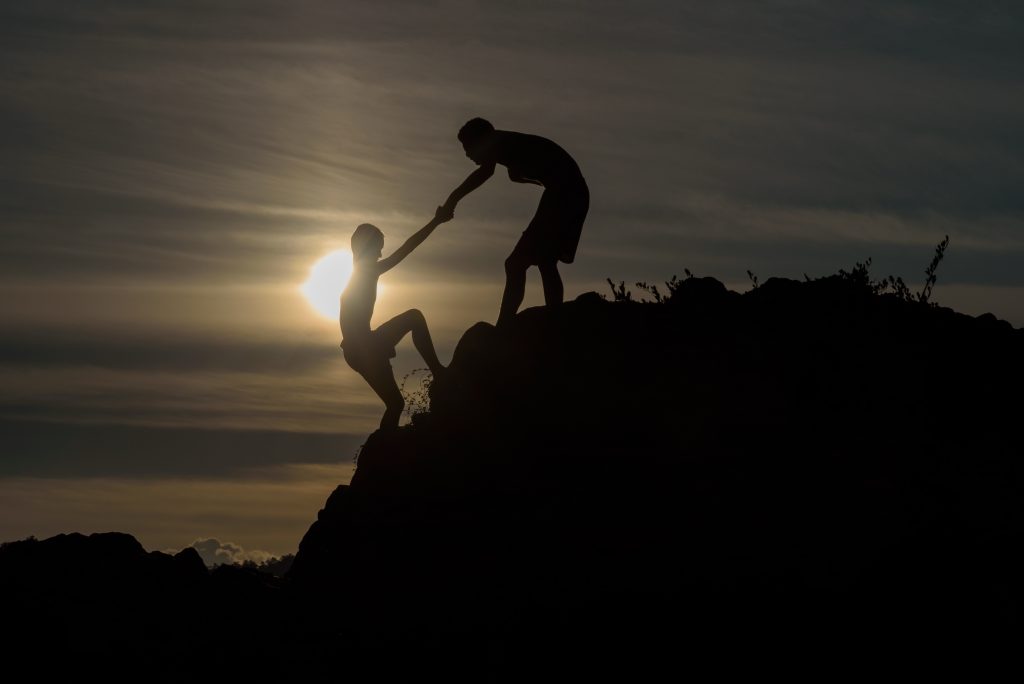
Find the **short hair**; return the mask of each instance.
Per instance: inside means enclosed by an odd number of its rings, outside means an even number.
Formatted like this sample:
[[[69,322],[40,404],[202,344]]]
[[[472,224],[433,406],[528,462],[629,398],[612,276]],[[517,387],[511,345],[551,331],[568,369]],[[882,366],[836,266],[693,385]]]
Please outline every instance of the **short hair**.
[[[488,121],[482,118],[477,117],[470,120],[463,125],[458,134],[459,141],[463,143],[470,143],[494,131],[494,126]]]
[[[384,237],[382,231],[372,224],[365,223],[358,225],[351,237],[351,250],[354,258],[359,258],[364,253],[372,248],[378,248],[383,246]]]

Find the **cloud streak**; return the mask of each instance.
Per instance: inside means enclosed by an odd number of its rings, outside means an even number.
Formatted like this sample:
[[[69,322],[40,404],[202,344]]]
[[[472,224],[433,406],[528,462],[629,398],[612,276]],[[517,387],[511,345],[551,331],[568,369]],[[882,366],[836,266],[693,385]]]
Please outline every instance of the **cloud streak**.
[[[268,468],[306,464],[346,467],[351,465],[364,439],[363,435],[294,432],[263,429],[238,430],[118,425],[84,425],[2,420],[0,426],[6,452],[0,466],[0,477],[71,478],[102,477],[223,479],[246,480],[257,478]]]

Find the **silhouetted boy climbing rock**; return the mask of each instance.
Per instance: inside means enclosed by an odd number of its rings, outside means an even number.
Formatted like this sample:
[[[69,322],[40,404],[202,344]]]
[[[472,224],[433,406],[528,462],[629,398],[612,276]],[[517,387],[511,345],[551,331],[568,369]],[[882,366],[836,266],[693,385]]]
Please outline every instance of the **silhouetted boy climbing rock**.
[[[387,406],[380,424],[381,429],[397,427],[405,403],[393,375],[390,361],[395,355],[394,347],[407,333],[412,332],[414,344],[436,378],[444,369],[437,357],[424,317],[418,309],[411,309],[393,318],[374,330],[369,329],[377,294],[377,284],[380,276],[398,264],[429,236],[438,225],[453,218],[451,210],[439,206],[434,218],[387,258],[381,258],[384,236],[378,228],[370,224],[361,224],[352,235],[353,270],[349,282],[340,298],[339,322],[343,338],[342,347],[346,361],[355,370],[362,375]]]

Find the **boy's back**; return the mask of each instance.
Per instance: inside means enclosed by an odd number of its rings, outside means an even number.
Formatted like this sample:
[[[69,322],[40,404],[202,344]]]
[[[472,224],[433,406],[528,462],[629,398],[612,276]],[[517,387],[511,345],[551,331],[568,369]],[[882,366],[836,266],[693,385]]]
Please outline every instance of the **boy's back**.
[[[578,165],[569,153],[549,139],[534,135],[508,131],[495,131],[497,139],[494,149],[494,161],[507,167],[510,179],[517,182],[537,182],[546,187],[551,187],[574,181],[582,177]]]
[[[377,287],[379,276],[376,267],[376,263],[355,267],[348,283],[340,297],[339,322],[343,339],[351,339],[369,334],[371,320],[377,295]]]

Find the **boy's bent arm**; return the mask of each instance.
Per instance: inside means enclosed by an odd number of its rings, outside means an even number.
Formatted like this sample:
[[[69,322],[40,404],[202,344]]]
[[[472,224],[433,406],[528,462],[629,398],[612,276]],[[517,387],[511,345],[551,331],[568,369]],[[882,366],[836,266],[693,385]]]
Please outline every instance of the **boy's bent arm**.
[[[444,205],[446,208],[453,209],[460,200],[465,196],[481,186],[485,182],[494,174],[495,168],[495,163],[490,163],[482,165],[468,176],[450,195]]]
[[[426,225],[407,239],[393,254],[377,262],[378,269],[378,273],[383,273],[391,269],[403,260],[430,235],[439,224],[447,220],[441,213],[441,208],[439,208],[438,214]]]

